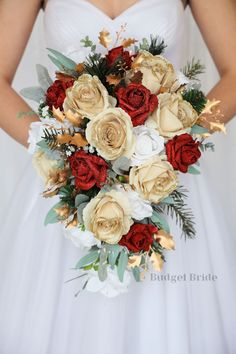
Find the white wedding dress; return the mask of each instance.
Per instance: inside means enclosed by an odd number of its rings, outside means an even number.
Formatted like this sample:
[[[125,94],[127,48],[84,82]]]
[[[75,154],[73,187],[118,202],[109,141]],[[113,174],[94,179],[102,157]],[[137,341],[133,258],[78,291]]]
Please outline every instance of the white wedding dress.
[[[235,239],[228,233],[214,194],[204,174],[205,161],[202,157],[202,176],[183,175],[181,181],[190,191],[189,204],[192,208],[196,218],[197,228],[197,236],[195,240],[184,241],[178,228],[172,223],[172,233],[175,237],[176,250],[167,254],[167,261],[161,274],[166,274],[166,279],[152,280],[149,274],[144,283],[132,283],[129,292],[114,298],[109,298],[97,293],[83,292],[76,299],[74,295],[82,284],[77,280],[65,284],[65,281],[77,275],[73,268],[81,253],[72,243],[63,236],[60,225],[43,226],[44,217],[55,200],[43,199],[40,195],[43,185],[30,164],[18,184],[6,215],[5,223],[1,226],[0,251],[0,354],[181,354],[236,354],[235,328],[236,328],[235,283]],[[99,30],[106,27],[113,35],[123,23],[127,23],[126,36],[139,39],[155,33],[163,37],[168,45],[165,54],[179,69],[187,61],[184,57],[184,40],[185,30],[183,6],[181,0],[141,0],[113,20],[85,0],[49,0],[45,12],[45,30],[46,46],[64,52],[83,56],[83,51],[80,47],[80,39],[88,35],[96,42]],[[210,273],[211,280],[196,279],[197,275],[206,276]],[[178,275],[183,277],[176,282],[169,281]]]

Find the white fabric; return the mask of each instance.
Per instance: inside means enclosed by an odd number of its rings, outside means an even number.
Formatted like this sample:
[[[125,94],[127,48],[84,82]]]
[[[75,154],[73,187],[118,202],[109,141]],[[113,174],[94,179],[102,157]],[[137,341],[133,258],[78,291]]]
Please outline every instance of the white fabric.
[[[7,211],[4,215],[4,224],[1,231],[0,246],[0,354],[116,354],[157,354],[233,354],[236,350],[234,331],[236,325],[235,290],[235,234],[228,232],[211,182],[204,171],[210,159],[204,156],[202,164],[203,174],[199,176],[183,176],[182,181],[190,191],[190,205],[195,213],[198,233],[196,240],[186,242],[180,238],[180,233],[173,223],[172,230],[176,243],[176,251],[167,253],[165,268],[162,274],[166,274],[167,281],[151,281],[150,275],[143,284],[132,283],[129,293],[109,300],[101,294],[81,293],[76,300],[73,295],[82,285],[78,280],[65,284],[63,283],[77,274],[72,269],[81,253],[73,244],[63,236],[59,225],[42,226],[44,217],[54,200],[43,200],[39,194],[43,187],[29,162],[19,178]],[[179,68],[185,61],[184,37],[185,29],[184,12],[180,0],[142,0],[113,21],[84,0],[49,0],[44,19],[47,46],[66,52],[79,50],[79,39],[87,34],[94,39],[100,29],[106,26],[113,34],[124,21],[128,23],[127,35],[139,39],[152,33],[157,33],[165,38],[169,47],[166,52],[167,57]],[[216,281],[189,281],[190,273],[217,275]],[[184,278],[174,283],[167,279],[181,274]],[[225,190],[228,188],[225,172]],[[212,165],[212,175],[217,166]]]

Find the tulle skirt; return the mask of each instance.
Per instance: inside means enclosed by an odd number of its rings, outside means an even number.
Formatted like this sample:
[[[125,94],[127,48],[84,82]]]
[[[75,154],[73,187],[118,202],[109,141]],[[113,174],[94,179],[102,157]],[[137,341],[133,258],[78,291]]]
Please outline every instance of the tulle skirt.
[[[175,222],[171,222],[171,228],[176,244],[176,250],[166,253],[167,260],[161,273],[150,272],[143,283],[132,282],[129,292],[114,298],[107,298],[99,293],[81,292],[77,297],[73,296],[81,287],[81,280],[64,283],[78,274],[73,269],[82,252],[65,238],[59,225],[43,226],[44,218],[49,208],[56,202],[52,199],[43,199],[40,194],[44,187],[29,163],[13,195],[11,202],[5,212],[5,220],[1,227],[0,248],[0,354],[137,354],[231,354],[236,353],[236,343],[235,339],[236,317],[235,293],[236,288],[235,267],[235,236],[229,234],[214,194],[204,174],[197,176],[182,176],[182,182],[190,191],[189,204],[195,215],[197,227],[197,236],[195,240],[184,240]]]

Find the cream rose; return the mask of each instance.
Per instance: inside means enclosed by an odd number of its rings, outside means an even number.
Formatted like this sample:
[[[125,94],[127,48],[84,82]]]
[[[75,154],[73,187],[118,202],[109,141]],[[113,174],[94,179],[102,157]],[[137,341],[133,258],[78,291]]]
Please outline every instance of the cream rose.
[[[131,216],[131,207],[128,198],[121,192],[113,190],[105,193],[101,192],[87,204],[83,211],[83,218],[86,229],[90,231],[94,234],[96,238],[100,240],[111,244],[115,244],[119,242],[123,235],[124,235],[129,231],[130,227],[133,223]]]
[[[157,109],[151,114],[146,122],[146,124],[148,127],[156,129],[162,137],[170,138],[176,135],[179,135],[187,131],[194,125],[198,118],[198,114],[194,109],[191,104],[183,99],[181,94],[175,94],[166,93],[158,95],[159,104]]]
[[[141,51],[138,55],[134,60],[132,64],[132,68],[136,71],[141,71],[143,75],[142,84],[150,90],[153,94],[157,94],[162,87],[165,90],[170,91],[172,86],[177,79],[176,73],[172,64],[163,57],[159,55],[153,55],[146,51]]]
[[[125,111],[120,108],[109,108],[101,113],[88,123],[86,131],[86,139],[92,146],[96,148],[99,154],[104,158],[108,160],[114,160],[122,156],[129,157],[133,154],[135,146],[135,138],[133,133],[133,129],[130,117]]]
[[[43,180],[45,184],[46,188],[50,182],[51,176],[56,171],[58,170],[57,164],[58,166],[58,162],[57,160],[49,159],[48,157],[43,151],[39,150],[34,153],[32,161],[34,167],[39,175]]]
[[[110,106],[108,93],[106,89],[97,76],[92,76],[88,74],[83,74],[74,82],[73,86],[66,90],[66,97],[63,106],[64,112],[70,110],[74,113],[77,113],[79,116],[84,117],[91,119],[102,111]]]
[[[134,187],[144,199],[146,199],[154,203],[158,203],[167,196],[173,191],[177,188],[178,184],[177,176],[169,162],[161,160],[160,156],[155,156],[146,163],[140,166],[136,167],[132,167],[130,171],[129,181],[130,185]]]

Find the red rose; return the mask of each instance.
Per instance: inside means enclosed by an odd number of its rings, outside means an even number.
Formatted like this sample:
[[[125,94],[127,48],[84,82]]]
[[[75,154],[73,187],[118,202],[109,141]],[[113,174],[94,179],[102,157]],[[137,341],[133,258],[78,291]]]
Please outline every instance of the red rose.
[[[131,83],[126,87],[120,87],[116,93],[120,107],[128,113],[131,118],[134,127],[140,125],[144,124],[149,114],[153,112],[158,105],[158,100],[156,95],[152,94],[146,87],[139,83]]]
[[[88,155],[85,151],[81,150],[74,153],[69,159],[70,166],[72,171],[72,175],[75,176],[75,184],[77,188],[84,190],[88,190],[94,186],[101,188],[101,185],[105,183],[107,176],[107,172],[108,166],[106,162],[100,157],[93,155]]]
[[[64,81],[59,80],[55,80],[53,84],[47,89],[46,96],[46,102],[50,109],[52,109],[52,105],[53,107],[62,109],[62,106],[66,96],[66,92],[65,94],[66,89],[72,86],[73,86],[74,80]]]
[[[187,172],[189,166],[197,162],[201,155],[199,148],[200,143],[195,141],[192,136],[186,133],[175,137],[166,143],[166,152],[168,161],[172,164],[173,168],[182,172],[185,173]]]
[[[125,52],[123,46],[119,46],[117,47],[112,49],[108,51],[108,53],[106,56],[107,63],[110,68],[120,56],[120,58],[122,58],[125,63],[127,67],[127,69],[131,69],[132,57],[127,50]]]
[[[153,234],[157,234],[158,230],[155,226],[147,224],[133,224],[127,234],[123,236],[119,243],[121,246],[125,246],[131,251],[136,252],[145,251],[149,251],[150,247],[154,241]]]

